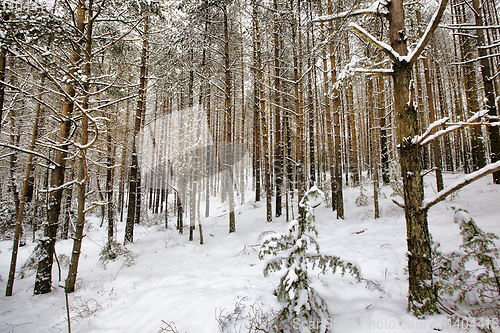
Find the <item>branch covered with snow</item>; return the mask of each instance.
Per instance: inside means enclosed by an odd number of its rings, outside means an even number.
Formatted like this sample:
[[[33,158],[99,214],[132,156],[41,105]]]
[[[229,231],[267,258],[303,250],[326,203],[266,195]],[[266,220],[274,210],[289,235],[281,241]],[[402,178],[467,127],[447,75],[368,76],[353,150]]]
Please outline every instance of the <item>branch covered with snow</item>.
[[[436,128],[446,123],[451,118],[447,117],[444,117],[444,118],[437,120],[430,124],[426,131],[421,135],[417,136],[412,139],[412,143],[414,144],[418,144],[420,143],[428,137],[429,137],[432,131]]]
[[[465,122],[455,124],[445,129],[438,131],[431,135],[430,134],[431,130],[441,125],[443,125],[450,119],[447,117],[443,118],[432,123],[427,130],[423,134],[412,139],[412,142],[416,144],[424,145],[446,134],[469,125],[471,125],[479,118],[487,114],[488,110],[484,110],[476,113]]]
[[[438,203],[442,201],[449,195],[455,192],[469,184],[479,179],[497,171],[500,171],[500,161],[496,162],[488,165],[474,172],[467,175],[462,179],[449,188],[441,191],[437,193],[432,197],[425,200],[421,209],[426,210]]]
[[[55,165],[55,166],[59,166],[59,164],[42,154],[37,152],[19,147],[9,144],[0,142],[0,146],[1,146],[19,151],[25,153],[31,154],[35,156],[39,157]]]
[[[376,47],[380,49],[385,52],[394,63],[401,63],[404,58],[399,55],[390,45],[384,42],[380,41],[356,23],[351,22],[348,26],[356,32],[366,40]]]
[[[414,49],[410,53],[406,58],[409,63],[413,63],[417,60],[418,56],[422,53],[429,41],[433,33],[438,26],[443,14],[447,4],[448,0],[441,0],[440,7],[436,11],[432,17],[430,22],[427,27],[426,30]]]
[[[376,75],[383,75],[381,76],[388,75],[393,75],[394,73],[393,69],[387,69],[383,68],[377,69],[357,68],[356,68],[352,70],[354,71],[354,72],[367,74]]]
[[[372,15],[382,17],[387,17],[389,13],[387,9],[387,4],[385,1],[381,1],[377,0],[372,3],[370,7],[356,10],[352,10],[346,11],[340,13],[329,15],[325,15],[317,18],[312,22],[325,22],[344,18],[349,17],[364,15]]]

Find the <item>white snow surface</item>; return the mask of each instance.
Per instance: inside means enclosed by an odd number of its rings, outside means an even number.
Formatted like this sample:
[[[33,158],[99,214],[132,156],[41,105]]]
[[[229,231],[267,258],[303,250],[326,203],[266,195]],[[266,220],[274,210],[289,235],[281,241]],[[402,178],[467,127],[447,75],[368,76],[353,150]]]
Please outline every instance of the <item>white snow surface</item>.
[[[277,273],[264,277],[262,271],[265,263],[258,260],[259,238],[264,232],[285,232],[287,227],[284,217],[274,218],[272,223],[265,222],[265,203],[250,202],[236,208],[236,233],[228,235],[228,221],[225,204],[212,200],[211,218],[203,219],[204,245],[188,241],[187,232],[180,236],[174,229],[165,230],[161,223],[135,226],[134,242],[126,247],[136,255],[133,266],[127,267],[122,258],[103,267],[98,260],[99,254],[106,241],[106,227],[99,228],[100,218],[89,217],[82,249],[76,291],[69,296],[73,332],[133,332],[157,332],[166,325],[161,321],[174,322],[179,332],[214,333],[219,331],[216,316],[222,311],[233,311],[236,302],[241,301],[248,306],[256,302],[279,309],[280,305],[273,294],[281,276]],[[359,194],[359,188],[346,187],[344,191],[346,220],[339,220],[324,203],[315,210],[321,253],[357,262],[365,280],[357,284],[352,277],[339,275],[312,275],[312,285],[327,303],[332,317],[328,319],[336,332],[414,332],[461,332],[449,326],[447,315],[436,315],[420,321],[407,312],[406,231],[403,211],[391,202],[392,189],[383,186],[381,196],[382,218],[373,219],[373,205],[356,208],[355,201]],[[12,241],[1,241],[0,246],[0,271],[2,291],[0,298],[0,332],[67,332],[64,292],[58,279],[57,264],[53,271],[53,292],[45,295],[33,296],[34,271],[27,271],[23,279],[18,272],[12,297],[4,297],[12,246]],[[484,231],[500,234],[500,186],[492,184],[490,175],[466,187],[429,210],[429,226],[434,240],[440,242],[443,252],[458,250],[461,240],[458,226],[454,222],[452,206],[464,208]],[[28,244],[19,250],[18,269],[25,262],[35,246],[28,239]],[[71,255],[72,239],[57,242],[57,254]],[[426,179],[426,196],[435,194],[435,178],[429,174]],[[445,173],[446,185],[450,185],[464,175]],[[124,223],[118,223],[118,240],[123,241]],[[62,266],[62,279],[67,277],[67,266]],[[245,198],[254,197],[249,191]],[[366,180],[365,188],[370,188]]]

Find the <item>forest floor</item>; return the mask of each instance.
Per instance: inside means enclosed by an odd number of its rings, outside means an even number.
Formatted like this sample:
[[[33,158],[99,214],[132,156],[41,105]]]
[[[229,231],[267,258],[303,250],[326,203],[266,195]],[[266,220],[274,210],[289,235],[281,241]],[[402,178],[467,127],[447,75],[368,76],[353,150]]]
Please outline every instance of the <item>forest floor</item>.
[[[246,204],[236,207],[236,233],[228,235],[228,219],[224,205],[212,200],[212,216],[202,221],[205,244],[200,246],[197,229],[195,240],[189,243],[187,232],[180,236],[174,228],[164,229],[161,219],[150,218],[147,225],[136,225],[133,244],[126,245],[134,257],[130,266],[123,256],[105,266],[99,262],[99,254],[105,244],[107,235],[105,226],[99,228],[100,218],[89,217],[82,249],[76,292],[68,296],[70,311],[72,332],[158,332],[170,323],[181,333],[214,333],[219,331],[219,321],[233,312],[236,306],[244,313],[280,309],[273,292],[279,282],[280,274],[263,277],[264,263],[258,259],[259,239],[267,232],[284,232],[287,228],[284,216],[269,223],[265,223],[265,201],[256,204],[248,191]],[[345,188],[345,220],[339,220],[324,203],[315,210],[321,253],[334,255],[357,262],[365,280],[358,283],[350,276],[332,275],[313,276],[313,285],[328,304],[335,332],[459,332],[457,328],[449,326],[447,315],[437,315],[421,321],[407,313],[406,232],[403,210],[392,203],[391,187],[383,187],[381,193],[381,218],[374,220],[372,190],[367,182],[364,193],[368,198],[368,205],[359,207],[354,203],[360,194],[360,188]],[[54,265],[54,288],[51,294],[33,296],[34,271],[29,269],[17,274],[12,298],[0,297],[0,332],[68,332],[64,292],[58,279],[58,266]],[[491,184],[491,175],[466,187],[429,211],[429,225],[434,241],[440,242],[443,252],[457,250],[461,242],[458,225],[454,224],[452,205],[466,209],[483,230],[500,235],[500,186]],[[0,274],[3,294],[8,273],[12,242],[3,240],[0,244]],[[62,281],[67,277],[67,258],[71,255],[72,239],[57,242],[57,255],[61,257]],[[18,267],[22,266],[34,248],[34,244],[29,243],[20,249]],[[435,193],[434,177],[426,176],[426,194],[431,195]],[[446,185],[450,185],[463,175],[447,173],[445,177]],[[118,241],[123,240],[124,223],[118,223]],[[244,325],[244,320],[226,328],[236,332]]]

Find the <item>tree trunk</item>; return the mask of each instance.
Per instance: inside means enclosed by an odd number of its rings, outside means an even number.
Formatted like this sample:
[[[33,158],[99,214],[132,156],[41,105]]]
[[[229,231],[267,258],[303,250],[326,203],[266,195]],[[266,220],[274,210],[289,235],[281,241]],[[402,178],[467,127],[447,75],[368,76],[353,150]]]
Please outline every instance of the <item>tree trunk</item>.
[[[77,221],[71,258],[68,272],[68,276],[65,282],[65,289],[66,293],[72,293],[75,289],[76,279],[81,250],[85,220],[85,207],[86,189],[88,181],[87,162],[86,155],[88,147],[88,128],[89,118],[87,114],[90,91],[89,80],[83,84],[84,92],[83,91],[82,114],[81,143],[80,154],[79,173],[78,178],[79,182],[78,187],[78,204]],[[85,57],[84,74],[87,78],[91,77],[92,32],[93,22],[91,19],[93,16],[92,7],[93,1],[89,0],[88,7],[88,12],[89,20],[87,24],[87,29]],[[97,177],[97,182],[99,181]]]
[[[367,111],[369,112],[370,124],[371,152],[372,178],[373,187],[374,203],[374,218],[376,219],[380,217],[379,196],[379,177],[378,168],[379,170],[378,159],[379,153],[380,151],[378,143],[379,130],[378,123],[376,120],[376,114],[377,108],[373,100],[375,96],[373,95],[374,87],[373,88],[374,83],[372,78],[367,78],[367,97],[368,101],[367,106]],[[378,100],[376,104],[380,104]]]
[[[116,148],[112,144],[111,126],[110,122],[107,122],[107,134],[106,138],[107,144],[107,159],[106,182],[106,195],[107,211],[108,233],[108,249],[111,250],[111,245],[114,240],[114,223],[115,209],[113,199],[114,168]]]
[[[337,91],[334,96],[332,102],[334,137],[334,153],[335,161],[333,173],[334,183],[332,183],[332,189],[334,197],[332,199],[332,206],[335,201],[335,209],[337,213],[337,218],[343,219],[344,217],[342,173],[341,147],[340,140],[341,140],[340,133],[340,114],[341,110],[339,92]],[[335,87],[336,81],[336,62],[333,41],[330,44],[330,53],[331,79],[332,87]],[[328,0],[328,14],[333,15],[333,8],[332,1]],[[334,34],[332,21],[329,22],[329,30],[330,36]]]
[[[235,223],[234,200],[234,181],[233,177],[234,154],[233,144],[232,122],[234,118],[232,103],[231,96],[232,98],[231,90],[232,84],[229,49],[229,25],[228,10],[227,6],[224,6],[224,50],[225,72],[225,110],[226,122],[225,126],[226,138],[226,157],[229,157],[229,161],[227,169],[228,181],[229,219],[229,233],[235,232]],[[230,149],[227,149],[229,145]]]
[[[477,29],[476,32],[477,37],[478,53],[480,59],[480,65],[483,82],[486,101],[485,102],[485,106],[488,111],[488,116],[492,117],[491,122],[496,122],[495,118],[498,114],[493,83],[494,78],[491,70],[490,59],[487,58],[488,53],[485,47],[485,40],[482,29]],[[500,135],[498,126],[487,126],[491,146],[490,155],[492,164],[500,159]],[[476,26],[483,26],[483,19],[481,15],[481,10],[479,0],[473,0],[472,5],[474,9],[475,22]],[[493,173],[493,182],[496,184],[500,184],[500,171],[498,171]]]
[[[4,102],[5,92],[5,83],[4,85],[6,73],[5,70],[6,70],[7,54],[7,48],[2,46],[0,49],[0,130],[1,130],[3,115]],[[4,15],[3,20],[6,21],[9,19],[9,15]]]
[[[59,130],[59,144],[61,148],[56,151],[55,163],[57,163],[51,175],[50,188],[56,188],[49,193],[47,216],[47,222],[44,229],[44,236],[40,241],[40,258],[38,262],[34,288],[34,295],[49,293],[51,290],[53,259],[61,205],[63,190],[62,186],[64,183],[64,172],[66,161],[67,151],[69,147],[69,141],[67,141],[70,131],[71,123],[70,116],[73,111],[73,101],[71,100],[75,95],[75,89],[70,82],[66,87],[66,94],[70,97],[64,100],[62,111],[62,119]],[[76,19],[76,27],[79,32],[83,34],[85,22],[85,9],[83,0],[79,0],[78,5]],[[79,62],[81,58],[79,45],[75,43],[75,49],[71,56],[71,62],[75,65]],[[76,67],[70,70],[76,73]]]
[[[129,196],[127,217],[125,231],[124,244],[131,243],[133,242],[133,238],[134,224],[140,220],[140,205],[137,203],[141,200],[140,195],[140,173],[137,154],[138,135],[140,131],[144,111],[145,113],[146,95],[147,79],[146,74],[147,68],[148,46],[148,40],[149,20],[147,16],[144,22],[140,74],[139,91],[138,102],[136,111],[132,144],[132,155],[129,178]]]
[[[408,310],[418,316],[437,312],[432,273],[430,237],[427,221],[427,211],[421,209],[424,196],[423,180],[422,175],[421,145],[412,143],[411,138],[419,135],[418,114],[410,98],[410,84],[412,73],[412,64],[402,62],[393,65],[394,75],[394,107],[397,126],[397,141],[399,147],[401,170],[403,182],[407,236],[409,283]],[[389,7],[391,13],[390,28],[391,46],[402,56],[407,55],[406,39],[401,37],[400,31],[404,31],[404,14],[402,0],[392,1]]]
[[[385,95],[385,80],[382,78],[379,79],[380,103],[379,115],[380,133],[380,149],[381,153],[380,157],[381,161],[382,176],[383,184],[388,186],[390,183],[389,156],[387,140],[386,114]]]
[[[275,121],[274,123],[275,127],[274,134],[275,156],[274,162],[275,184],[276,197],[275,200],[275,216],[279,218],[282,214],[282,196],[281,192],[283,184],[283,155],[282,136],[283,132],[282,127],[281,111],[280,72],[280,60],[279,25],[278,21],[279,17],[278,6],[277,0],[273,0],[274,18],[273,37],[274,59],[274,100],[275,106],[274,111]]]
[[[19,206],[17,213],[16,227],[14,236],[11,260],[9,274],[6,289],[6,296],[12,296],[17,262],[17,257],[20,237],[23,233],[23,229],[22,225],[26,200],[28,195],[28,190],[30,185],[31,175],[33,168],[33,161],[34,155],[29,153],[26,169]],[[38,102],[35,109],[35,116],[30,145],[29,150],[34,152],[37,137],[38,135],[38,128],[41,110],[41,103]],[[45,76],[42,73],[41,82],[41,87],[39,91],[38,99],[42,99],[43,93],[42,88],[43,90]],[[1,66],[1,59],[0,61],[0,68]],[[1,77],[0,80],[4,80]]]
[[[118,201],[118,207],[120,214],[120,222],[123,222],[123,218],[125,206],[125,179],[127,178],[126,155],[128,143],[128,131],[130,110],[129,105],[129,100],[127,100],[126,105],[126,112],[125,123],[121,126],[123,126],[123,138],[121,156],[120,179]]]

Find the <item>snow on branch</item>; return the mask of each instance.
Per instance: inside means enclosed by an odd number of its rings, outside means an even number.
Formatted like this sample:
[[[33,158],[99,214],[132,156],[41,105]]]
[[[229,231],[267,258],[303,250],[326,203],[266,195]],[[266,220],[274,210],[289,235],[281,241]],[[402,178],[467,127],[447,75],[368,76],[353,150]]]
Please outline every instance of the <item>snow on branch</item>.
[[[56,166],[59,166],[59,164],[42,154],[39,153],[31,150],[25,149],[9,144],[0,142],[0,146],[1,146],[19,151],[25,153],[31,154],[41,158],[48,161]]]
[[[390,45],[381,41],[377,39],[367,31],[357,24],[352,22],[347,26],[356,32],[373,45],[385,52],[394,63],[401,63],[404,58],[399,55]]]
[[[425,132],[421,135],[417,136],[412,139],[412,143],[414,144],[418,144],[420,143],[428,137],[435,128],[440,126],[446,123],[450,119],[449,117],[445,117],[445,118],[440,119],[431,123]]]
[[[89,207],[84,210],[83,214],[85,214],[90,211],[96,208],[102,206],[104,206],[108,203],[106,202],[93,202],[90,207]]]
[[[405,57],[409,63],[414,63],[422,52],[428,43],[435,29],[437,28],[446,7],[448,0],[442,0],[439,7],[434,14],[423,35],[420,39],[417,45],[413,51],[411,51],[409,55]]]
[[[485,59],[492,58],[500,56],[500,53],[497,53],[493,54],[489,54],[485,56],[477,57],[473,59],[465,61],[459,62],[453,62],[452,65],[462,65],[466,64],[471,63]]]
[[[443,130],[438,131],[431,135],[430,134],[430,130],[438,126],[446,123],[449,119],[446,117],[431,124],[429,128],[427,129],[425,133],[412,139],[412,142],[416,144],[424,145],[446,134],[461,128],[465,126],[473,124],[477,119],[487,114],[488,110],[483,110],[476,113],[465,122],[459,123],[451,126]]]
[[[344,18],[348,17],[364,15],[372,15],[382,17],[387,17],[389,13],[387,9],[387,4],[385,1],[381,1],[377,0],[372,3],[370,7],[357,10],[353,10],[345,11],[340,13],[329,15],[325,15],[317,18],[312,22],[323,22],[335,20]]]
[[[426,210],[438,203],[442,201],[449,195],[455,192],[469,184],[483,177],[495,172],[500,171],[500,161],[496,162],[488,165],[476,171],[465,176],[464,178],[457,182],[451,187],[443,190],[437,193],[432,197],[425,200],[421,209]]]
[[[68,182],[57,187],[52,187],[47,190],[40,190],[40,192],[44,193],[48,193],[56,191],[61,190],[70,186],[74,184],[82,185],[82,182],[81,182],[77,180],[73,180],[69,182]]]
[[[450,29],[459,30],[468,30],[487,29],[500,29],[500,25],[493,25],[485,26],[487,25],[480,26],[468,24],[446,24],[442,25],[439,25],[440,28]]]
[[[383,68],[379,69],[374,69],[360,68],[356,68],[352,70],[355,72],[373,75],[393,75],[394,73],[393,69],[387,69]]]

